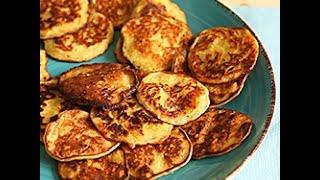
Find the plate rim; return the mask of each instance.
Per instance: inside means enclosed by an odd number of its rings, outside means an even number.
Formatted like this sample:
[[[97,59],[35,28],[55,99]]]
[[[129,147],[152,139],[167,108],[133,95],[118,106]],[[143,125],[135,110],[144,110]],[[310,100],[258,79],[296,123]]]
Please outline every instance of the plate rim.
[[[257,143],[252,150],[249,151],[249,153],[241,163],[231,170],[231,172],[226,175],[225,179],[230,179],[240,172],[242,168],[246,165],[255,154],[257,150],[265,139],[270,127],[272,120],[274,112],[276,96],[276,90],[275,79],[271,61],[266,50],[263,45],[261,41],[258,37],[253,29],[238,13],[234,12],[231,8],[217,0],[213,1],[220,7],[227,12],[234,18],[235,18],[243,24],[253,35],[257,40],[260,47],[260,54],[264,56],[266,60],[268,73],[270,74],[271,80],[271,100],[269,114],[268,112],[266,123],[264,127],[263,126],[263,130],[262,134]]]

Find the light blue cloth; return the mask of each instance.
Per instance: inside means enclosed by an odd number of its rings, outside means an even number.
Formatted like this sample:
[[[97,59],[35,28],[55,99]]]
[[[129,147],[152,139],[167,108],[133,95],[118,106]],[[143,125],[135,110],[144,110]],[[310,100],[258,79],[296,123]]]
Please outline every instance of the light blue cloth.
[[[275,109],[271,125],[268,133],[263,142],[253,156],[237,174],[233,176],[235,180],[275,180],[280,179],[280,112],[280,42],[280,8],[264,8],[242,7],[239,6],[230,8],[246,21],[249,26],[254,30],[264,46],[269,56],[274,71],[276,86],[276,100]]]

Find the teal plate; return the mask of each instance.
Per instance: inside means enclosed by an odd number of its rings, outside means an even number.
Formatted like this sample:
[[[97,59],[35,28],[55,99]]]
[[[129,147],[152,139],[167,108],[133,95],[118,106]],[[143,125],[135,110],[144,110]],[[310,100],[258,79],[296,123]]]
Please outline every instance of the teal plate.
[[[257,63],[254,69],[247,79],[245,87],[239,96],[234,100],[223,107],[234,109],[247,114],[254,120],[254,126],[251,134],[239,147],[227,154],[219,157],[213,157],[195,161],[195,160],[190,161],[187,165],[171,174],[164,176],[158,179],[194,180],[197,179],[223,179],[232,175],[253,153],[257,148],[263,139],[267,131],[271,121],[275,99],[275,90],[274,79],[270,61],[263,47],[260,42],[260,52]],[[183,9],[186,14],[190,28],[195,35],[204,29],[218,26],[239,27],[248,27],[245,22],[229,9],[220,3],[213,0],[174,0]],[[115,62],[115,57],[113,53],[119,35],[116,31],[114,40],[110,48],[103,54],[89,62],[81,63],[69,63],[56,61],[49,58],[48,69],[53,76],[57,76],[63,72],[81,64],[85,64],[101,62]],[[40,146],[40,176],[41,180],[54,180],[59,179],[56,170],[56,162],[47,155],[42,144]]]

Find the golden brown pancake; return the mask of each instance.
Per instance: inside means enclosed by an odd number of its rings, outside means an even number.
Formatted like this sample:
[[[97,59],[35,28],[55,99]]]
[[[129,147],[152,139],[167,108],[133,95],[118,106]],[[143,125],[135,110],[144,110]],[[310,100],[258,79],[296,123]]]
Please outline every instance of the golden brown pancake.
[[[112,43],[114,31],[112,23],[103,15],[97,12],[91,11],[88,21],[82,28],[75,32],[66,34],[60,37],[46,40],[44,42],[45,48],[48,54],[56,59],[64,61],[75,62],[81,62],[90,60],[95,57],[105,52],[108,48],[111,41]]]
[[[179,7],[179,6],[174,3],[170,0],[140,0],[139,2],[134,9],[131,15],[131,18],[135,18],[140,17],[146,15],[160,14],[172,17],[182,22],[187,23],[186,17],[184,13]]]
[[[127,170],[125,166],[125,162],[124,155],[123,151],[120,149],[116,149],[110,154],[97,159],[85,160],[80,160],[68,162],[58,162],[58,174],[62,180],[91,180],[95,179],[100,180],[122,180],[126,179],[127,175]]]
[[[121,103],[114,106],[103,108],[94,107],[91,112],[90,116],[97,129],[99,130],[104,137],[113,141],[124,142],[128,144],[133,148],[137,145],[142,145],[152,143],[156,143],[168,137],[173,129],[173,125],[168,124],[163,122],[159,120],[148,112],[139,104],[135,98],[130,98],[122,101]]]
[[[130,66],[114,63],[99,63],[93,64],[82,65],[72,69],[62,74],[59,78],[59,87],[64,95],[69,99],[76,103],[80,105],[91,105],[106,106],[116,104],[120,102],[127,97],[132,95],[133,92],[135,92],[138,81],[134,70],[129,67]]]
[[[184,59],[186,55],[186,51],[188,46],[188,41],[192,38],[192,34],[189,28],[186,24],[171,17],[163,16],[159,14],[153,14],[131,19],[121,28],[121,37],[123,41],[122,48],[122,52],[125,58],[127,58],[134,67],[147,73],[162,71],[171,69],[171,66],[175,59],[180,58]]]
[[[138,146],[131,150],[128,146],[123,146],[127,166],[130,179],[154,179],[174,171],[182,167],[188,163],[191,157],[192,151],[192,146],[190,141],[188,137],[182,129],[178,128],[174,128],[171,134],[167,139],[163,141],[158,144],[153,144]]]
[[[121,37],[120,37],[117,42],[116,45],[114,53],[116,57],[118,62],[124,64],[131,64],[129,60],[123,55],[122,49],[123,41]]]
[[[140,104],[141,104],[149,111],[153,114],[159,119],[165,122],[175,125],[182,125],[199,117],[203,113],[204,113],[210,104],[209,93],[207,88],[195,79],[183,74],[177,74],[165,72],[155,72],[157,73],[152,73],[143,78],[141,82],[138,87],[137,94],[137,98]]]
[[[115,27],[119,27],[123,25],[129,19],[133,9],[135,6],[137,2],[137,0],[91,0],[91,6],[97,11],[103,14],[110,19],[113,24]]]
[[[244,28],[229,28],[219,27],[202,31],[196,39],[190,49],[188,56],[188,66],[193,74],[200,82],[210,84],[219,84],[233,81],[249,73],[253,68],[256,63],[259,52],[259,46],[257,41],[248,29]]]
[[[186,131],[193,144],[193,153],[192,157],[195,159],[200,159],[211,156],[217,156],[225,154],[229,152],[237,147],[247,138],[251,131],[253,123],[251,119],[246,115],[242,113],[227,109],[217,108],[210,106],[206,113],[201,116],[196,120],[188,123],[181,127]]]
[[[101,157],[106,155],[113,151],[120,144],[118,143],[106,140],[96,129],[92,123],[89,117],[89,113],[81,110],[68,110],[59,114],[57,120],[49,123],[46,128],[43,138],[46,151],[51,157],[59,161],[65,162],[74,160],[93,159]]]
[[[209,90],[209,94],[211,102],[211,105],[218,106],[220,106],[226,104],[236,98],[241,92],[244,86],[247,76],[247,75],[244,77],[242,77],[235,81],[232,81],[227,83],[219,84],[214,84],[212,85],[208,84],[204,84],[207,88]]]
[[[67,33],[70,33],[76,31],[82,27],[87,22],[88,14],[87,15],[88,7],[88,0],[40,0],[40,39],[47,39],[61,36]]]

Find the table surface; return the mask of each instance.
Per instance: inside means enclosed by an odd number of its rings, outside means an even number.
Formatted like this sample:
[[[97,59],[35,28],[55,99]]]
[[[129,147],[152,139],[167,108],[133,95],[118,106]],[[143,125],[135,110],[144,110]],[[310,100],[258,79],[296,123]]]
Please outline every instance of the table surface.
[[[273,117],[269,130],[264,140],[253,156],[231,179],[240,180],[275,180],[280,179],[280,108],[280,7],[258,7],[236,6],[228,6],[236,13],[247,22],[247,23],[253,30],[259,38],[264,46],[270,58],[275,77],[276,89],[276,99]]]

